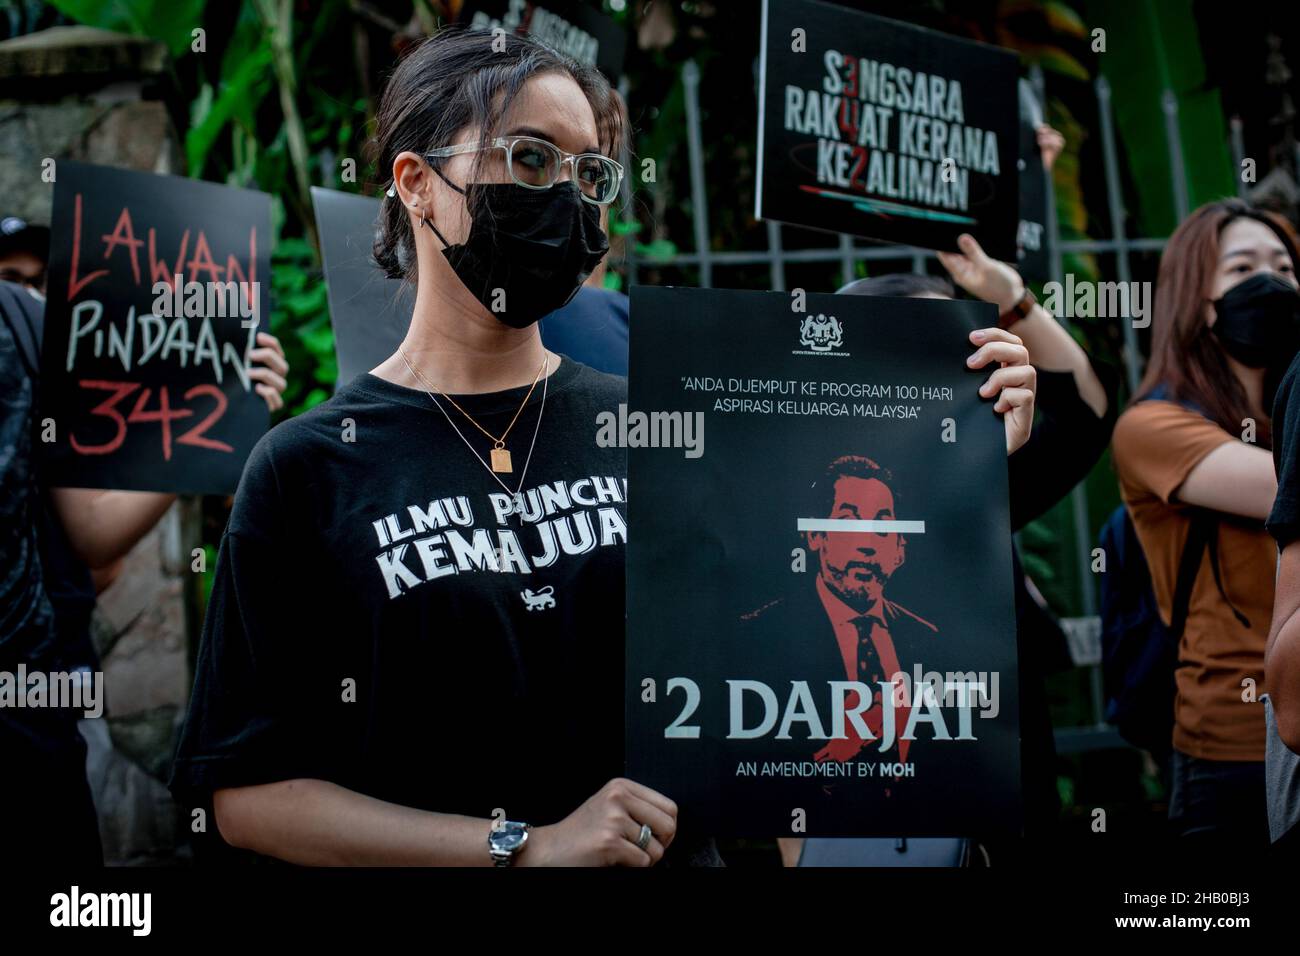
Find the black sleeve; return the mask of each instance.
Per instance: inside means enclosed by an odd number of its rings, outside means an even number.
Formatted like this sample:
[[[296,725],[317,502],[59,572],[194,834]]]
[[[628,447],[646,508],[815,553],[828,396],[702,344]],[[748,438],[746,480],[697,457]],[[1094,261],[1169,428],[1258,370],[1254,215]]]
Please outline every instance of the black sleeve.
[[[22,661],[34,669],[57,668],[58,647],[54,627],[54,615],[43,582],[35,521],[40,505],[36,481],[35,453],[39,445],[35,407],[36,367],[27,331],[33,315],[39,312],[39,303],[18,285],[0,281],[0,670],[11,671]]]
[[[40,345],[43,333],[43,302],[16,284],[0,281],[0,321],[4,322],[15,344],[17,357],[32,384],[33,391],[39,393]]]
[[[1266,525],[1268,531],[1281,549],[1300,537],[1300,433],[1300,389],[1295,388],[1300,369],[1300,359],[1296,359],[1280,384],[1273,409],[1272,428],[1273,456],[1278,482],[1278,491]]]
[[[1107,412],[1099,418],[1080,395],[1072,372],[1039,370],[1035,402],[1038,419],[1028,441],[1010,457],[1008,463],[1012,531],[1017,531],[1052,507],[1084,479],[1107,447],[1117,416],[1118,375],[1114,368],[1090,357],[1090,362],[1102,385],[1107,397]]]
[[[307,611],[321,596],[310,596],[309,572],[294,569],[309,564],[300,546],[293,554],[293,522],[287,516],[263,439],[249,459],[237,496],[231,522],[222,540],[196,662],[195,682],[173,766],[171,788],[183,806],[203,806],[213,790],[296,778],[325,776],[323,739],[328,721],[321,719],[321,683],[312,677],[311,656],[304,647],[316,630],[316,620]]]

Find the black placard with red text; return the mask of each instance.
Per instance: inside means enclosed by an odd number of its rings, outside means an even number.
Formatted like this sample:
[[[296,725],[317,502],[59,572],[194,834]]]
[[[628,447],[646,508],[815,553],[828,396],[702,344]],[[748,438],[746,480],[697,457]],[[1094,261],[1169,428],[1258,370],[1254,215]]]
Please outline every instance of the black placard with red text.
[[[1014,263],[1016,257],[1017,211],[1017,57],[1009,51],[813,0],[764,0],[760,72],[757,217],[933,249],[955,250],[958,235],[970,232],[991,256]]]
[[[194,180],[65,161],[57,164],[42,361],[41,416],[53,429],[43,447],[45,480],[52,485],[197,493],[233,493],[248,453],[267,427],[268,409],[247,376],[257,331],[266,327],[270,273],[270,198],[265,194]]]

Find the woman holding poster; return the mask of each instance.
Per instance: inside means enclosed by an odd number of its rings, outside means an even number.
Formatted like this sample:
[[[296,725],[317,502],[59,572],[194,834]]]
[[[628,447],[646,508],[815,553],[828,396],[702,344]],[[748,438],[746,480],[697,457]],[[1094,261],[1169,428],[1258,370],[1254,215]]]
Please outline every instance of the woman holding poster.
[[[223,543],[172,787],[188,806],[209,806],[225,843],[300,864],[650,865],[661,861],[677,836],[676,805],[662,793],[621,778],[626,455],[595,443],[596,416],[626,401],[626,382],[545,350],[536,321],[567,302],[607,251],[600,211],[618,195],[624,117],[604,77],[514,34],[445,30],[408,54],[392,76],[376,120],[377,167],[391,176],[374,255],[387,274],[415,282],[417,293],[409,331],[396,353],[313,410],[272,430],[251,454]],[[683,840],[671,856],[691,857]],[[699,860],[717,858],[707,842]]]
[[[299,864],[626,865],[720,862],[711,841],[678,838],[677,806],[669,796],[622,778],[627,450],[597,443],[597,421],[627,402],[626,382],[546,351],[536,321],[568,301],[607,251],[599,213],[618,193],[624,117],[604,78],[523,38],[449,30],[409,53],[390,80],[377,119],[377,167],[392,174],[374,254],[386,273],[417,284],[410,329],[395,355],[340,389],[333,399],[269,432],[250,457],[221,550],[172,787],[186,806],[210,809],[224,843]],[[985,390],[1026,427],[1024,376],[1001,370]],[[985,345],[985,362],[1003,357]]]

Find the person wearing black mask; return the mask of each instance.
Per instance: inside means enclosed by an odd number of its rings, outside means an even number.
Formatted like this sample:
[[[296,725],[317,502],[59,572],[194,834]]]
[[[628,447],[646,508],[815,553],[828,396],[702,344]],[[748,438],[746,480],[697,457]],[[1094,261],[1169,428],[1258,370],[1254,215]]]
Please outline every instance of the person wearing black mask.
[[[1248,369],[1268,369],[1275,373],[1279,367],[1285,368],[1286,357],[1296,354],[1299,331],[1296,320],[1297,294],[1295,278],[1272,272],[1257,272],[1232,287],[1212,303],[1217,319],[1210,329],[1229,357]],[[1276,388],[1274,383],[1268,389],[1271,393]]]
[[[626,401],[626,382],[547,351],[536,321],[568,301],[607,251],[599,211],[618,194],[624,115],[601,75],[520,36],[448,29],[412,49],[392,75],[376,117],[375,159],[388,187],[374,253],[381,270],[417,285],[410,330],[394,354],[321,405],[272,429],[250,455],[222,544],[171,787],[185,806],[209,808],[224,844],[298,864],[631,865],[720,862],[711,841],[679,835],[672,798],[622,777],[626,451],[596,445],[596,418]]]
[[[1268,843],[1265,795],[1264,657],[1274,598],[1275,545],[1264,527],[1277,492],[1269,411],[1278,382],[1300,347],[1300,296],[1297,292],[1295,235],[1283,219],[1238,200],[1224,200],[1199,208],[1173,233],[1162,257],[1155,296],[1150,364],[1135,398],[1116,425],[1112,448],[1122,496],[1147,559],[1161,616],[1169,622],[1179,566],[1194,528],[1204,537],[1179,647],[1173,732],[1169,816],[1174,832],[1208,850],[1237,854],[1261,851]]]

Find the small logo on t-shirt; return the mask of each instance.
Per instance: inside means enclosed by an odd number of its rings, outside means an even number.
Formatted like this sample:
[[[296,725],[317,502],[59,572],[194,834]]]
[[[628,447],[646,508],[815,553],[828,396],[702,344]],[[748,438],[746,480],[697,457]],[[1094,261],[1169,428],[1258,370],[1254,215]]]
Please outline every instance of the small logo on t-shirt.
[[[549,585],[535,592],[530,589],[525,589],[519,593],[525,604],[526,609],[530,611],[555,607],[554,588]]]

